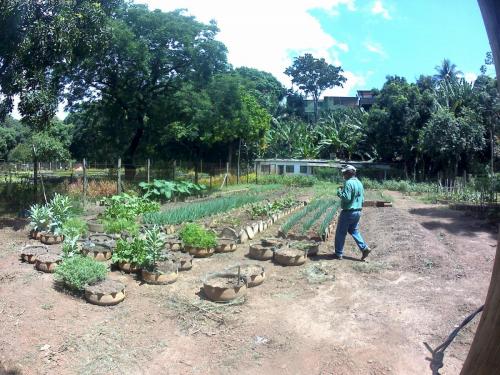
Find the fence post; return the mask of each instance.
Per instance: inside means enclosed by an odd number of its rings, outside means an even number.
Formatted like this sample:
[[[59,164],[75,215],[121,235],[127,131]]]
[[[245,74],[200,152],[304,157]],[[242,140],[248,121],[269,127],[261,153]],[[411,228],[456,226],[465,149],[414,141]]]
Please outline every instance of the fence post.
[[[150,160],[148,157],[147,162],[147,182],[149,185],[150,181]]]
[[[229,174],[229,162],[227,162],[226,165],[226,187],[228,186]]]
[[[86,206],[87,188],[87,167],[86,160],[84,157],[83,162],[83,204],[84,210]]]
[[[258,181],[258,173],[257,162],[255,162],[255,166],[254,164],[256,177],[255,182],[257,185]]]
[[[117,194],[120,194],[121,192],[121,158],[118,158],[117,173]]]

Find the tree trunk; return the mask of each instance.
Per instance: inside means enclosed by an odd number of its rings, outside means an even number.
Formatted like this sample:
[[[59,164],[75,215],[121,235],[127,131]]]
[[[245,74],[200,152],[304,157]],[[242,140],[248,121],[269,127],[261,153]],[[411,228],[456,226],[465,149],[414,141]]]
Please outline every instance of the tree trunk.
[[[232,163],[233,149],[234,147],[233,142],[230,142],[228,146],[228,153],[227,162],[229,163],[229,167],[231,170]]]
[[[493,128],[494,124],[492,124],[492,128],[491,126],[489,130],[490,136],[490,146],[491,150],[490,161],[490,170],[491,176],[494,176],[494,164],[495,146],[495,142],[493,134],[494,134],[494,130]]]
[[[314,123],[316,124],[318,120],[318,105],[319,97],[317,95],[313,95],[314,113]]]
[[[492,275],[484,309],[475,335],[469,352],[460,375],[481,375],[500,374],[500,233],[497,242],[497,250]]]
[[[145,129],[144,128],[144,118],[141,114],[137,118],[137,126],[136,131],[131,141],[129,146],[124,154],[124,158],[125,174],[128,177],[135,177],[135,172],[136,168],[134,160],[135,154],[137,150],[141,140],[144,134]]]

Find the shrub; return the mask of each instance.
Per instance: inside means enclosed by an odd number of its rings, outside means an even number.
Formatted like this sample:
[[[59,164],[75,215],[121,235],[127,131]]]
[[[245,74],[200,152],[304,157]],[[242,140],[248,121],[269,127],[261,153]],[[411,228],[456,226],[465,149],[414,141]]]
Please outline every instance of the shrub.
[[[30,213],[30,227],[37,231],[44,231],[48,229],[50,224],[51,218],[51,212],[50,208],[46,205],[43,206],[38,204],[34,204],[36,205],[31,206],[29,213]]]
[[[181,230],[179,234],[185,245],[196,247],[205,248],[211,248],[217,245],[217,239],[216,234],[203,228],[203,227],[197,224],[193,223],[189,223],[184,226]]]
[[[155,265],[161,257],[161,254],[165,247],[165,237],[158,226],[154,226],[154,227],[145,231],[144,236],[144,243],[146,255],[144,260],[138,264],[142,265],[141,266],[150,270],[154,269]]]
[[[72,234],[80,236],[85,236],[88,232],[88,227],[86,222],[82,219],[80,218],[75,217],[67,219],[63,224],[62,227],[62,231],[64,235],[68,234]]]
[[[56,268],[55,275],[56,280],[64,282],[65,285],[74,290],[79,291],[83,290],[86,286],[105,279],[107,274],[107,269],[106,265],[91,258],[78,255],[73,257],[67,258]]]
[[[109,197],[117,193],[117,186],[116,181],[102,180],[92,180],[88,182],[87,189],[87,197],[92,199],[96,199],[104,197]],[[83,181],[79,180],[69,184],[67,188],[68,194],[74,196],[81,196],[83,192]]]

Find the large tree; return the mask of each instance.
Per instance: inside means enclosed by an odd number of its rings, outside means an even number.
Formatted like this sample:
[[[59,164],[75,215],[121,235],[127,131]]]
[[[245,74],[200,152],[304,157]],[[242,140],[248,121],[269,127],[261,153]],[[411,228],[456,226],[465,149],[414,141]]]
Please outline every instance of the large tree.
[[[40,131],[49,126],[51,120],[55,114],[65,86],[65,80],[70,70],[76,66],[82,59],[100,48],[107,17],[118,7],[119,0],[81,0],[77,1],[57,0],[47,1],[25,0],[0,1],[0,118],[12,112],[15,95],[20,97],[19,110],[25,122],[36,130]]]
[[[293,64],[286,69],[284,73],[292,78],[292,84],[294,84],[308,96],[311,95],[314,103],[314,117],[316,123],[318,119],[318,102],[321,95],[325,90],[337,86],[342,87],[346,79],[342,74],[343,71],[341,67],[337,67],[326,62],[324,58],[318,59],[307,53],[303,56],[295,57]]]
[[[193,82],[193,90],[198,90],[204,87],[215,73],[227,70],[225,46],[214,39],[218,29],[214,23],[206,24],[201,23],[179,11],[170,12],[150,11],[144,6],[131,4],[121,11],[110,23],[111,35],[105,48],[86,59],[72,81],[70,102],[76,109],[84,101],[94,101],[93,110],[97,110],[101,116],[100,125],[104,126],[103,132],[109,139],[116,135],[120,140],[119,144],[126,166],[133,168],[135,156],[143,140],[148,139],[155,127],[162,126],[173,120],[168,109],[176,105],[172,101],[175,94],[186,81]]]

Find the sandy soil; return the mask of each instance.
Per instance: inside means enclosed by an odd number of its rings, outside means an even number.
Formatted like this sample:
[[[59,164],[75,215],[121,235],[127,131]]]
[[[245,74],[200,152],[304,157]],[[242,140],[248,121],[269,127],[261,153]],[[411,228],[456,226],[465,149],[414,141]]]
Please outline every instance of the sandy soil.
[[[0,369],[0,373],[23,374],[257,374],[429,374],[425,342],[436,347],[462,319],[484,302],[496,247],[496,233],[482,222],[438,205],[425,205],[392,192],[394,208],[366,208],[362,220],[362,233],[371,245],[378,245],[367,262],[358,262],[359,253],[350,239],[344,261],[328,260],[325,254],[331,251],[331,244],[322,245],[319,256],[298,267],[283,267],[267,262],[258,262],[266,268],[267,279],[261,286],[250,289],[244,304],[219,305],[204,301],[200,289],[204,275],[247,259],[248,245],[241,245],[235,253],[219,254],[207,259],[195,259],[193,269],[182,273],[176,283],[164,286],[143,284],[130,275],[113,272],[110,276],[127,284],[127,299],[117,306],[105,308],[86,303],[81,297],[65,293],[54,286],[52,275],[38,272],[18,259],[18,251],[27,240],[27,232],[19,221],[0,221]],[[446,352],[444,374],[458,374],[464,360],[477,325],[477,320],[461,333]],[[267,237],[278,232],[276,224],[263,235]]]

